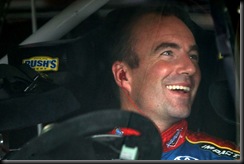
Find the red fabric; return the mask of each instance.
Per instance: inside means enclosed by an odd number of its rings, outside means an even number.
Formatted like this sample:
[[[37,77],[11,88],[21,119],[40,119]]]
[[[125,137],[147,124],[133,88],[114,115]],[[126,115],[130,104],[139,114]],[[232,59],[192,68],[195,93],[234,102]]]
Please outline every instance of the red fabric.
[[[181,144],[185,142],[185,137],[187,130],[188,125],[186,120],[181,120],[165,131],[161,133],[163,148],[163,152],[166,152],[175,149],[181,145]],[[178,137],[177,134],[176,136],[177,130],[180,130]],[[172,138],[176,137],[175,138],[175,139]],[[172,140],[172,144],[171,142]]]
[[[214,137],[207,134],[203,132],[192,132],[188,130],[188,124],[186,120],[181,120],[165,131],[161,133],[162,142],[163,146],[163,152],[167,152],[171,150],[175,149],[185,142],[186,138],[187,138],[189,142],[193,142],[197,143],[204,142],[204,143],[209,142],[218,146],[219,147],[225,147],[230,149],[239,151],[241,149],[238,147],[233,143],[229,141]],[[180,130],[181,128],[181,130],[177,136],[177,130]]]
[[[191,142],[210,142],[221,147],[227,147],[234,150],[238,150],[239,152],[240,148],[235,145],[235,144],[230,141],[221,139],[216,137],[211,136],[203,132],[194,132],[188,131],[187,136],[188,140]]]
[[[123,132],[123,136],[139,136],[142,134],[140,132],[134,129],[130,128],[118,128]],[[114,129],[110,132],[108,133],[111,134],[116,134],[116,128]]]

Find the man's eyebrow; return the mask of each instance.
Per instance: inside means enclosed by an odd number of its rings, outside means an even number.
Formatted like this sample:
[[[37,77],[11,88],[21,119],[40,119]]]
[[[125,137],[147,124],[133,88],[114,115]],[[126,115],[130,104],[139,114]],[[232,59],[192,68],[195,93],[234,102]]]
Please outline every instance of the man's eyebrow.
[[[156,47],[154,50],[154,52],[158,51],[160,49],[167,48],[171,48],[180,49],[180,46],[178,44],[169,42],[164,42],[162,43],[157,46]],[[196,45],[192,45],[191,47],[190,45],[189,52],[192,51],[198,51],[198,46]]]
[[[192,45],[189,50],[189,52],[192,51],[198,51],[199,50],[197,45]]]
[[[174,43],[166,42],[164,42],[156,46],[156,49],[155,47],[154,52],[158,51],[160,49],[167,48],[171,47],[170,48],[180,49],[180,46],[178,44]]]

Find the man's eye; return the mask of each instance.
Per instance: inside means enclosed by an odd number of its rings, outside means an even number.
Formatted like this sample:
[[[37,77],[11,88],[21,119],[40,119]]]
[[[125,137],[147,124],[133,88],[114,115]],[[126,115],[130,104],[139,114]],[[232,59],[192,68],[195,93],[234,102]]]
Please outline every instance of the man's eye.
[[[170,51],[165,51],[161,54],[167,56],[173,55],[172,54],[172,52]]]
[[[190,59],[196,60],[198,63],[199,59],[199,56],[197,55],[190,55]]]

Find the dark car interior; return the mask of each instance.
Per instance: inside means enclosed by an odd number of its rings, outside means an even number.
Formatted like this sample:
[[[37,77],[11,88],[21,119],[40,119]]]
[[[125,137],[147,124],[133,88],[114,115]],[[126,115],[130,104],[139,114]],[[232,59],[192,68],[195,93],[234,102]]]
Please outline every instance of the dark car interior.
[[[11,159],[11,155],[17,152],[30,141],[39,136],[46,127],[63,122],[80,115],[84,120],[75,121],[83,127],[97,121],[102,117],[106,118],[106,123],[109,119],[114,122],[118,120],[116,112],[119,108],[119,100],[114,91],[115,85],[106,52],[103,48],[107,41],[102,39],[103,32],[101,28],[105,15],[114,9],[121,7],[141,4],[151,5],[152,1],[146,0],[131,1],[127,0],[115,1],[117,0],[100,1],[100,6],[91,6],[89,13],[81,13],[87,16],[76,23],[72,29],[64,31],[55,38],[43,39],[38,38],[33,31],[33,11],[30,0],[19,1],[15,0],[2,0],[0,6],[1,16],[0,29],[0,55],[1,59],[0,76],[0,139],[1,143],[0,158]],[[196,98],[192,108],[191,115],[187,119],[189,123],[189,129],[196,131],[201,131],[233,142],[239,145],[241,137],[240,129],[241,123],[240,113],[241,109],[240,100],[241,89],[240,64],[240,1],[215,0],[185,0],[180,2],[188,11],[198,31],[196,38],[200,53],[200,66],[202,78]],[[72,15],[72,11],[68,12],[72,5],[80,2],[72,0],[54,1],[42,0],[35,4],[37,26],[35,30],[43,33],[40,35],[54,35],[52,30],[40,30],[53,20],[57,19],[56,15],[61,15],[63,11],[67,11],[66,16]],[[61,135],[73,136],[75,141],[79,140],[77,129],[71,127],[73,134],[64,134],[68,130],[63,129],[62,133],[57,133],[58,140]],[[38,63],[33,63],[34,59],[46,59],[53,68],[38,67]],[[111,114],[97,116],[89,120],[86,114],[100,112],[110,110]],[[23,61],[34,67],[34,70],[24,65]],[[48,144],[46,149],[52,151],[52,143]],[[98,131],[104,126],[102,121],[100,127],[93,127]],[[21,152],[18,156],[27,157],[28,155]],[[148,159],[153,159],[158,157],[153,155]],[[104,152],[105,147],[101,146],[101,152]],[[112,154],[103,155],[111,158]],[[150,144],[141,139],[144,144]],[[7,62],[3,61],[7,55]],[[70,154],[65,151],[66,157]],[[146,155],[148,150],[143,150]],[[83,1],[85,5],[89,1]],[[65,30],[65,26],[59,29]],[[53,141],[53,147],[55,147],[55,141]],[[42,147],[36,143],[36,147]],[[83,156],[89,156],[89,152]],[[83,146],[88,143],[79,144]],[[155,145],[155,150],[159,148]]]

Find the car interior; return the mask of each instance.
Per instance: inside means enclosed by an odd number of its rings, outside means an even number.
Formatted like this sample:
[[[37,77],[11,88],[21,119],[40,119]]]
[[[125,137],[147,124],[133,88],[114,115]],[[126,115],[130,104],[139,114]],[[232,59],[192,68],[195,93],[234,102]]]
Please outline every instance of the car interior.
[[[128,117],[121,113],[116,113],[120,106],[107,54],[104,49],[106,42],[103,38],[102,24],[106,15],[117,8],[138,5],[154,5],[163,1],[180,3],[187,11],[195,24],[195,28],[199,31],[195,37],[199,47],[200,57],[199,62],[202,78],[192,109],[191,115],[187,118],[190,130],[206,132],[211,135],[228,140],[240,145],[241,139],[241,103],[240,99],[242,83],[240,73],[241,68],[240,35],[240,9],[241,5],[240,1],[215,0],[161,0],[152,2],[152,0],[65,0],[61,1],[47,0],[1,0],[0,43],[0,132],[0,159],[8,159],[29,158],[31,153],[21,152],[21,148],[34,139],[40,137],[46,129],[61,123],[69,123],[69,125],[59,127],[60,132],[56,133],[57,141],[63,135],[69,137],[73,136],[74,141],[80,141],[77,127],[71,129],[70,124],[79,124],[81,128],[92,127],[97,121],[101,126],[94,128],[97,132],[114,125],[119,116]],[[100,150],[100,156],[104,156],[108,159],[114,159],[113,154],[106,153],[107,148],[97,145]],[[67,151],[76,143],[68,144],[62,139],[66,151],[59,152],[61,154],[65,153],[64,159],[71,154]],[[54,148],[58,150],[53,137],[51,143],[47,143],[48,154]],[[35,139],[32,143],[36,152],[42,146]],[[102,112],[89,120],[90,113]],[[144,142],[143,146],[149,144],[144,138],[140,138],[138,142]],[[155,138],[155,145],[154,149],[161,153]],[[68,121],[78,116],[81,118],[73,122]],[[36,60],[46,60],[46,63],[37,63]],[[157,156],[149,155],[151,160],[159,157]],[[151,154],[147,150],[143,150],[143,154]],[[89,143],[82,142],[80,145],[84,146]],[[134,116],[139,123],[141,118]],[[89,154],[82,154],[89,159]],[[17,152],[18,157],[11,156]],[[27,64],[34,69],[28,68],[25,64]],[[107,120],[113,121],[111,125]],[[93,151],[87,148],[87,152]]]

